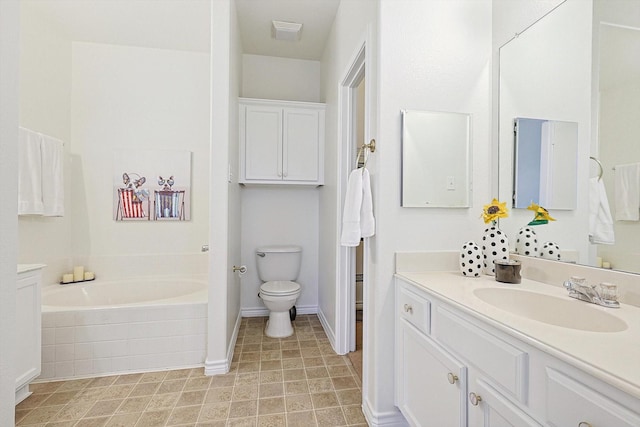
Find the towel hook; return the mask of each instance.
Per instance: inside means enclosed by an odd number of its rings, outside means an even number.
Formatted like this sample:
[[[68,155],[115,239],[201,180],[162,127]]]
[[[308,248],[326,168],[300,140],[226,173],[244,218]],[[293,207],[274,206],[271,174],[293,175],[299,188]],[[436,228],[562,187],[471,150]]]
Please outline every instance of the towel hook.
[[[359,148],[356,160],[356,167],[357,169],[360,162],[360,158],[362,154],[363,156],[363,168],[366,167],[367,159],[368,161],[368,156],[366,152],[368,149],[369,153],[374,153],[376,148],[376,143],[375,139],[371,139],[370,143],[368,144],[364,144]]]
[[[591,156],[589,157],[592,161],[593,159],[597,164],[599,168],[598,180],[599,182],[602,178],[603,174],[603,167],[601,163],[596,157]]]

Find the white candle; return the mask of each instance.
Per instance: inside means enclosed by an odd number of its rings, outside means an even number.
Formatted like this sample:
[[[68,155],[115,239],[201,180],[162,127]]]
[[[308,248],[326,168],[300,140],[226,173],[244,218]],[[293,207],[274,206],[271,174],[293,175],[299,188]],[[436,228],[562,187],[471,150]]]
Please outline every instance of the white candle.
[[[71,273],[67,273],[69,274],[63,274],[62,278],[62,282],[65,283],[70,283],[74,281],[74,275]]]
[[[84,267],[82,266],[75,266],[73,272],[74,281],[80,281],[84,280]]]
[[[92,280],[96,277],[95,276],[93,272],[84,272],[84,280]]]
[[[610,263],[606,261],[603,261],[602,263],[602,267],[606,269],[610,269],[611,267]]]

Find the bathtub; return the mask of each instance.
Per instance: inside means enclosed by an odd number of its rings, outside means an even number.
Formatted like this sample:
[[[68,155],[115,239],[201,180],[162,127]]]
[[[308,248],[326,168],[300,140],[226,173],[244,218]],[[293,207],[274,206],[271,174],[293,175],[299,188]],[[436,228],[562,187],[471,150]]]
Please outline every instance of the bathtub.
[[[207,289],[205,281],[192,278],[146,278],[131,280],[105,281],[98,280],[73,284],[44,286],[42,292],[42,372],[37,381],[46,381],[168,369],[203,366],[205,358],[207,303]]]

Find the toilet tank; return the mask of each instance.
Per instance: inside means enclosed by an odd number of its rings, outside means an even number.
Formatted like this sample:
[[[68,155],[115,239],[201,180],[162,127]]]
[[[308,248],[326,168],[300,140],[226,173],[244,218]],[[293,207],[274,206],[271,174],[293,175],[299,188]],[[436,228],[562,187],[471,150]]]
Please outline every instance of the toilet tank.
[[[295,281],[298,277],[301,263],[302,247],[293,245],[274,245],[260,247],[256,249],[257,269],[259,277],[263,282],[272,281]]]

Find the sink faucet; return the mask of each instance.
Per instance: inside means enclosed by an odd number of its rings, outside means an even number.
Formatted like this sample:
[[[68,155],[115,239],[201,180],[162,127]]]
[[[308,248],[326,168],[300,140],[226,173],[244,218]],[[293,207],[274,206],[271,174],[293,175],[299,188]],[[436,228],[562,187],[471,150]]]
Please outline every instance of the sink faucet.
[[[563,286],[569,291],[569,296],[580,300],[599,305],[610,308],[619,308],[620,306],[615,293],[615,286],[608,284],[600,284],[600,292],[595,286],[591,286],[587,284],[585,279],[580,277],[572,276],[569,280],[564,282]]]

